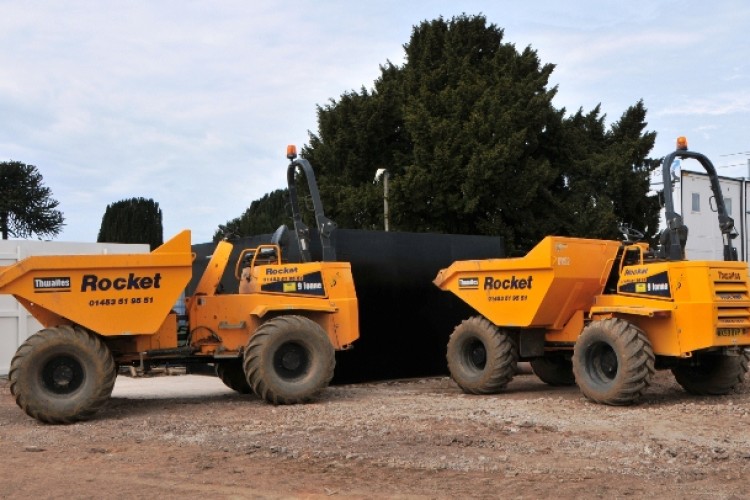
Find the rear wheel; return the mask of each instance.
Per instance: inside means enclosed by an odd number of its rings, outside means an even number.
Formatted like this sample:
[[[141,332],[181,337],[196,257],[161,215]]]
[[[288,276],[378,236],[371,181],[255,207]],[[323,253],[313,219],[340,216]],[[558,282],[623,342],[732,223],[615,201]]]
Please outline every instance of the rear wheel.
[[[569,386],[575,384],[575,378],[570,354],[554,353],[556,354],[549,354],[543,357],[533,359],[529,362],[535,375],[544,382],[552,386]]]
[[[514,342],[506,332],[500,330],[486,319],[480,316],[475,316],[464,321],[456,327],[450,337],[447,350],[447,357],[448,367],[452,378],[464,392],[476,394],[490,394],[499,392],[510,382],[515,374],[518,357],[518,352]]]
[[[745,376],[748,370],[748,354],[743,351],[739,354],[700,353],[687,360],[681,361],[672,371],[677,382],[689,393],[699,395],[722,395],[727,394],[744,381]]]
[[[335,356],[334,349],[325,331],[315,322],[307,318],[299,316],[287,315],[272,319],[261,325],[251,337],[245,350],[244,369],[249,384],[258,396],[274,404],[292,404],[308,402],[316,397],[330,382],[333,376],[335,364]]]
[[[10,389],[18,405],[29,415],[43,422],[56,424],[73,422],[88,419],[102,407],[110,397],[116,378],[116,366],[109,350],[99,337],[80,328],[66,325],[42,330],[27,339],[18,349],[12,360],[9,373]]]
[[[226,386],[233,390],[242,394],[248,394],[252,392],[252,389],[247,381],[242,363],[242,361],[238,359],[238,360],[227,361],[216,364],[216,374]]]
[[[592,322],[585,328],[575,345],[572,361],[576,382],[585,396],[595,402],[612,405],[629,405],[637,402],[650,383],[654,370],[654,355],[650,343],[642,330],[622,319],[613,318]]]

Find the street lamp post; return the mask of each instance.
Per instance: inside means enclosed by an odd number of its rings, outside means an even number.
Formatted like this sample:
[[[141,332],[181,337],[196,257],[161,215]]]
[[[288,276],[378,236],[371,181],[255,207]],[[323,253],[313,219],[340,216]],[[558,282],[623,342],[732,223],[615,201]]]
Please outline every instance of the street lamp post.
[[[384,228],[386,232],[389,231],[389,222],[388,199],[388,188],[389,172],[386,168],[381,168],[376,171],[375,178],[376,183],[381,177],[383,178],[384,194]]]

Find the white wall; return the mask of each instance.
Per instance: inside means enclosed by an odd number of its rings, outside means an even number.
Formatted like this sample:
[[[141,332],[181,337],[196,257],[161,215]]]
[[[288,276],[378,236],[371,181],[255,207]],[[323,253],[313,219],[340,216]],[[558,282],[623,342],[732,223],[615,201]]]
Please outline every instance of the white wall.
[[[0,240],[0,266],[6,266],[11,265],[26,257],[34,255],[112,254],[135,253],[148,253],[149,247],[145,244],[76,243],[34,241],[26,240]],[[41,325],[10,295],[0,295],[0,377],[8,374],[11,360],[17,348],[32,334],[41,329]]]

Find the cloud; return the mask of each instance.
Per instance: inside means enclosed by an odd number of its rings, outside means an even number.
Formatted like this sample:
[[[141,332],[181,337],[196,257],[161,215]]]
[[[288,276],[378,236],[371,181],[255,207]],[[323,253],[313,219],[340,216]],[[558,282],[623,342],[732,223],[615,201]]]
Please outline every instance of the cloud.
[[[378,74],[378,67],[398,44],[372,38],[373,28],[363,16],[340,24],[334,32],[321,28],[340,15],[343,4],[225,2],[219,5],[176,2],[131,2],[120,4],[42,2],[35,10],[12,4],[0,4],[0,44],[15,50],[0,50],[0,66],[7,69],[0,78],[0,114],[11,119],[0,127],[0,144],[20,160],[37,163],[69,219],[64,236],[90,240],[95,237],[100,216],[106,204],[130,196],[154,196],[178,227],[196,227],[198,239],[208,239],[217,225],[241,214],[253,199],[285,185],[284,149],[287,142],[305,143],[308,130],[315,130],[315,105],[352,88],[371,84]]]
[[[684,99],[672,106],[665,107],[655,114],[660,117],[695,115],[717,116],[724,115],[741,114],[750,112],[750,92],[743,89],[735,92],[725,93],[708,98],[703,98],[697,97]]]
[[[483,12],[490,22],[506,29],[506,42],[537,49],[543,61],[557,64],[552,83],[561,87],[556,101],[571,110],[603,103],[603,111],[616,117],[640,98],[645,98],[651,127],[669,137],[689,119],[692,127],[716,127],[710,143],[722,152],[717,141],[747,138],[748,86],[748,8],[726,3],[637,1],[611,6],[592,1],[563,4],[558,2],[492,3],[465,0],[358,3],[341,1],[207,2],[149,1],[105,2],[43,0],[34,3],[0,2],[0,161],[9,158],[37,165],[69,220],[62,240],[95,240],[106,204],[131,196],[154,197],[164,211],[166,237],[183,228],[193,228],[196,242],[209,239],[218,225],[240,215],[251,201],[285,185],[285,144],[303,145],[317,126],[316,107],[362,86],[371,87],[387,59],[399,65],[413,26],[426,19]],[[736,134],[727,135],[730,117]]]

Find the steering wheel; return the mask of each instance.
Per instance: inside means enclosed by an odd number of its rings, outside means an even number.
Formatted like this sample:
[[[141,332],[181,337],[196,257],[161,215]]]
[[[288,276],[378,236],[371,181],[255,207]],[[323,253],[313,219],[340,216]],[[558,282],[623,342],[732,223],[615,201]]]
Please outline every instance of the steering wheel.
[[[629,242],[636,242],[644,239],[645,237],[644,233],[634,228],[627,224],[619,224],[619,230],[623,235],[624,241]]]

